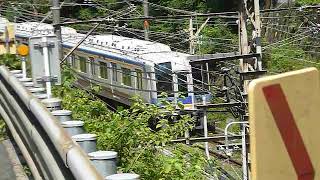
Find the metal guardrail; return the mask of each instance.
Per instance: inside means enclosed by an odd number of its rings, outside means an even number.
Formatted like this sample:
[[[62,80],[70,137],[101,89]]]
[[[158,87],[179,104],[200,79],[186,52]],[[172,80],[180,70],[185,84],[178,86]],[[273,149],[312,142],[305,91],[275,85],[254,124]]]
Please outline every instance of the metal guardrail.
[[[54,179],[61,180],[65,179],[94,180],[103,179],[91,163],[86,155],[79,146],[75,144],[72,140],[64,131],[58,122],[36,97],[33,96],[8,70],[5,66],[0,66],[0,113],[7,125],[15,141],[18,145],[35,179]]]

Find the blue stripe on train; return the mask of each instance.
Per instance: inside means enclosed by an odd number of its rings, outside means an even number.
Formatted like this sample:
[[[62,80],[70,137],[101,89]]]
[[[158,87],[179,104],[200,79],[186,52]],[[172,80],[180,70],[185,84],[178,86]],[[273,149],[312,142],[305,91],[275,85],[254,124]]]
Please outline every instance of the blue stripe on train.
[[[184,104],[192,104],[192,97],[190,96],[183,98],[178,98],[178,101],[183,103]],[[153,104],[159,104],[162,98],[157,98],[159,99],[153,98],[151,100],[152,105]],[[173,102],[174,101],[174,97],[169,97],[166,99],[170,102]]]
[[[203,99],[201,98],[205,97],[207,103],[210,102],[213,97],[212,98],[212,94],[205,94],[203,95],[195,95],[194,98],[195,104],[203,103]],[[189,96],[185,98],[179,98],[178,101],[183,103],[184,104],[192,104],[192,98],[193,97]],[[152,98],[151,101],[152,104],[159,104],[161,99],[162,98],[154,99],[156,98]],[[169,97],[166,99],[170,102],[173,102],[174,101],[174,97]]]

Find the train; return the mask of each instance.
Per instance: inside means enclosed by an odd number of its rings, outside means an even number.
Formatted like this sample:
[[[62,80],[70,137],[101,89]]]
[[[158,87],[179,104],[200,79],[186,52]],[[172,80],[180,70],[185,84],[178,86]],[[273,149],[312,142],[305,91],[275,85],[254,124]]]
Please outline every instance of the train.
[[[195,92],[195,81],[201,82],[201,78],[197,78],[193,77],[192,67],[190,64],[190,55],[188,54],[174,51],[167,45],[160,43],[109,34],[101,35],[89,35],[85,40],[67,59],[69,65],[77,72],[78,76],[77,85],[83,88],[88,88],[97,85],[101,86],[101,91],[99,91],[99,95],[127,105],[131,105],[131,97],[137,95],[141,97],[145,103],[159,104],[164,97],[163,93],[167,93],[167,100],[175,102],[182,102],[186,109],[193,109],[195,105],[203,102],[203,96],[208,102],[211,97],[211,93],[207,91],[200,92]],[[16,40],[18,44],[27,44],[30,37],[35,36],[54,35],[54,29],[52,25],[44,23],[32,22],[25,22],[21,23],[14,23]],[[61,26],[63,52],[65,56],[86,34],[79,33],[73,28]],[[4,18],[0,18],[0,32],[4,31],[5,24],[9,22]]]

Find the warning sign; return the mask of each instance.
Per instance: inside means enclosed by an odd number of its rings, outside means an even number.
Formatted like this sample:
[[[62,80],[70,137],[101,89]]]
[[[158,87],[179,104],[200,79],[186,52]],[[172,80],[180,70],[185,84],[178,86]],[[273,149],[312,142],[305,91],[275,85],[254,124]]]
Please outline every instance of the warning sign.
[[[320,98],[319,75],[318,70],[314,68],[308,68],[301,70],[263,78],[252,81],[249,86],[249,104],[250,124],[251,172],[251,179],[256,180],[307,180],[320,179],[320,174],[315,172],[320,170],[320,138]]]

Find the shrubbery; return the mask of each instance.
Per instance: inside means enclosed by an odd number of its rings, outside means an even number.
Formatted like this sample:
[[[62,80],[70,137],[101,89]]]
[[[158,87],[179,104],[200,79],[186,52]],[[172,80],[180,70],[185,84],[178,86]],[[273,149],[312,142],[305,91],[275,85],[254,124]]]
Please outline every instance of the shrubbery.
[[[207,163],[204,156],[203,151],[196,148],[187,146],[182,144],[170,144],[170,140],[182,136],[187,129],[191,129],[193,125],[193,119],[187,115],[181,115],[175,118],[170,118],[175,109],[173,105],[167,102],[161,102],[166,106],[163,110],[154,105],[148,105],[142,102],[140,98],[135,97],[132,105],[130,109],[120,109],[115,112],[109,111],[104,102],[96,98],[91,94],[85,91],[72,87],[70,79],[66,78],[63,86],[55,88],[55,94],[63,99],[63,108],[73,111],[73,118],[85,121],[85,127],[87,131],[98,135],[98,149],[103,150],[114,150],[118,152],[119,158],[119,170],[126,172],[134,172],[141,175],[143,179],[204,179],[204,169]],[[63,75],[71,77],[70,72],[67,71]],[[151,123],[155,128],[150,128]]]

